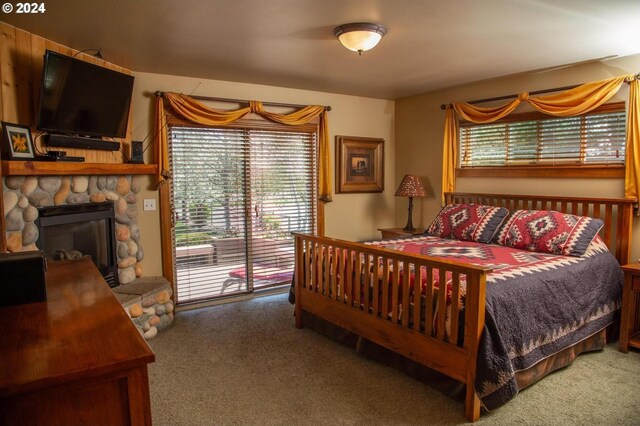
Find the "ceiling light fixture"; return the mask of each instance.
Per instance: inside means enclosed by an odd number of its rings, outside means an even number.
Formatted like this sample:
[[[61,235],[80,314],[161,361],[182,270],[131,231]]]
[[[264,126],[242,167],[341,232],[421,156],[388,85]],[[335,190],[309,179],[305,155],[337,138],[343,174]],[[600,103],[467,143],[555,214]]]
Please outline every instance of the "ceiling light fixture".
[[[334,34],[345,48],[357,52],[360,56],[363,51],[367,51],[375,47],[384,35],[386,34],[387,30],[384,26],[371,23],[361,23],[351,23],[340,25],[334,29]]]

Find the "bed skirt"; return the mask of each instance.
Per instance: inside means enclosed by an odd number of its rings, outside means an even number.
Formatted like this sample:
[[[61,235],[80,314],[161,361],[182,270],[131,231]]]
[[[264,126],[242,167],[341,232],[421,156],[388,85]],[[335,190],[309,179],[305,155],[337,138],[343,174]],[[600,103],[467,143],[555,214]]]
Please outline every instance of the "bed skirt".
[[[353,348],[362,356],[385,364],[402,372],[424,383],[446,395],[464,403],[465,395],[465,385],[449,377],[355,334],[307,312],[303,311],[303,320],[304,326]],[[528,369],[516,372],[515,377],[519,392],[552,372],[571,364],[579,354],[603,349],[608,341],[608,337],[615,336],[618,321],[610,326],[552,356],[548,357]]]

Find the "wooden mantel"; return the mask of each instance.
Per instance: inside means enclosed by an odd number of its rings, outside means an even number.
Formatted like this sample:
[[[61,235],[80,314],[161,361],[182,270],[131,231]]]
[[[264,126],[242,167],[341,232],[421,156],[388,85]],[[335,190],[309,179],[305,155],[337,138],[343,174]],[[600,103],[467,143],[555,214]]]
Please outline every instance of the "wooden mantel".
[[[67,162],[31,161],[14,161],[6,160],[1,162],[1,172],[0,176],[18,176],[22,175],[26,176],[37,175],[132,175],[153,174],[157,174],[157,165],[153,164],[135,164],[101,163]]]

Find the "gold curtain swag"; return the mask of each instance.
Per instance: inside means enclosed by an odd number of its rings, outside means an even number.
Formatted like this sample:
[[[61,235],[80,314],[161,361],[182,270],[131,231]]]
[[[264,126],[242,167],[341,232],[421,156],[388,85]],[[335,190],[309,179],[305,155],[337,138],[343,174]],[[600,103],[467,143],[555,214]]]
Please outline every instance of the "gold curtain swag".
[[[583,84],[572,89],[546,96],[530,97],[527,92],[523,92],[515,99],[502,106],[492,107],[479,107],[469,103],[453,103],[446,111],[443,150],[442,202],[444,203],[444,193],[455,191],[455,171],[457,159],[458,136],[456,125],[455,113],[465,120],[475,123],[482,124],[492,123],[510,114],[523,102],[527,102],[535,109],[545,114],[562,117],[574,116],[584,114],[593,110],[605,103],[618,92],[623,83],[630,82],[629,98],[627,108],[626,156],[625,198],[638,198],[638,191],[640,184],[640,92],[638,85],[638,77],[630,74]]]
[[[490,123],[500,119],[508,115],[516,109],[521,102],[520,96],[504,106],[496,107],[478,107],[468,103],[454,103],[453,108],[462,118],[468,121],[480,124]],[[455,115],[454,117],[453,116],[455,122]]]
[[[168,155],[167,130],[167,121],[164,109],[164,99],[166,99],[173,111],[184,119],[201,125],[218,126],[229,124],[241,119],[250,113],[255,113],[269,120],[282,124],[292,126],[305,124],[319,116],[319,159],[318,184],[319,200],[326,202],[331,202],[330,151],[328,125],[328,115],[325,107],[316,105],[307,106],[288,114],[279,114],[265,111],[262,102],[256,101],[250,101],[249,106],[231,111],[221,111],[212,109],[190,97],[183,94],[166,92],[163,96],[157,96],[155,116],[155,132],[156,138],[155,145],[158,156],[157,160],[159,167],[157,178],[157,186],[161,185],[170,177]]]

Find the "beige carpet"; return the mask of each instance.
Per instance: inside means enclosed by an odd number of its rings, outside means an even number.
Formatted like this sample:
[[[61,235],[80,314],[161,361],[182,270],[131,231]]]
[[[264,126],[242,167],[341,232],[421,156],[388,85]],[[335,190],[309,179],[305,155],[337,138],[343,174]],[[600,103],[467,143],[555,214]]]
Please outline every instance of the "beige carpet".
[[[354,350],[308,329],[299,330],[294,327],[293,310],[285,294],[179,313],[172,326],[149,343],[156,355],[156,362],[150,365],[151,400],[154,425],[334,425],[338,424],[361,425],[449,425],[465,423],[462,404],[392,368],[359,356]],[[490,413],[484,413],[478,424],[525,425],[640,425],[640,352],[621,354],[610,344],[604,351],[580,355],[571,366],[553,374],[518,395],[506,405]]]

